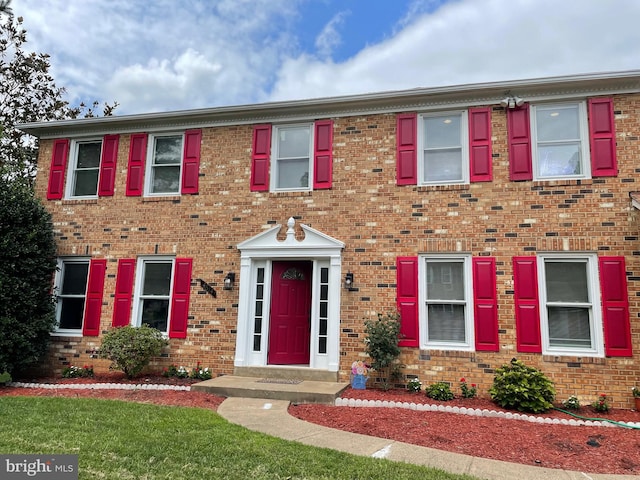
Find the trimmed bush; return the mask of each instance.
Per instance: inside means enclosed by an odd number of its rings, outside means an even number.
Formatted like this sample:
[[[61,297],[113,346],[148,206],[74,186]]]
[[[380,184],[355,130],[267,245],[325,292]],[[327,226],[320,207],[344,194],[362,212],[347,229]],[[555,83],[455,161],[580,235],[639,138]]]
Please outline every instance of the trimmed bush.
[[[53,277],[56,267],[56,248],[50,215],[34,195],[33,190],[21,182],[4,179],[0,175],[0,372],[7,372],[15,377],[40,363],[47,350],[51,332],[55,325],[55,307],[51,290]]]
[[[453,400],[454,396],[449,384],[445,382],[437,382],[430,385],[425,389],[426,396],[435,400],[446,401]]]
[[[379,313],[376,320],[365,320],[365,332],[367,336],[364,340],[366,347],[366,352],[371,358],[371,368],[379,372],[382,378],[383,387],[386,391],[390,386],[392,377],[397,378],[401,367],[398,363],[398,358],[401,352],[399,345],[401,323],[399,313],[395,312],[391,312],[384,315]]]
[[[555,397],[555,389],[552,382],[538,369],[527,366],[522,362],[514,358],[508,365],[504,365],[496,370],[493,384],[489,392],[493,401],[504,408],[527,412],[538,413],[547,411],[553,407],[552,403]]]
[[[126,326],[113,328],[104,335],[100,351],[100,357],[112,360],[111,368],[123,371],[128,378],[132,378],[139,374],[149,363],[153,357],[161,355],[162,349],[169,344],[159,331],[146,325],[140,327]]]

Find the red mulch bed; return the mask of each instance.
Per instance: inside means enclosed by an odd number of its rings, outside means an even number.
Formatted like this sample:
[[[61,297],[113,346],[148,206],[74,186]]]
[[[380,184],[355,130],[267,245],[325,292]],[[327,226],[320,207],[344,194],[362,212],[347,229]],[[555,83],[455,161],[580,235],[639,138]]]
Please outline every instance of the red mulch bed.
[[[640,475],[640,430],[615,427],[575,426],[536,424],[521,420],[479,417],[450,413],[415,411],[397,408],[353,407],[339,407],[319,405],[296,405],[289,408],[290,413],[298,418],[329,427],[462,454],[536,466],[594,473]],[[423,394],[412,394],[404,390],[385,391],[372,389],[362,390],[347,389],[341,397],[368,400],[384,400],[413,403],[439,404],[479,409],[505,411],[487,399],[457,399],[447,402],[434,401]],[[578,414],[584,417],[606,418],[611,420],[640,422],[640,412],[632,410],[612,410],[606,414],[594,412],[590,407],[583,407]],[[567,414],[553,410],[536,416],[571,419]]]
[[[450,413],[414,411],[396,408],[358,408],[317,405],[297,405],[289,407],[291,414],[304,420],[334,428],[469,455],[517,463],[593,473],[640,475],[640,430],[615,427],[570,426],[537,424],[519,420],[477,417]],[[43,396],[80,397],[123,400],[163,405],[173,405],[216,410],[224,398],[200,392],[139,390],[84,390],[28,388],[0,388],[0,396]],[[423,395],[411,394],[403,390],[347,390],[342,395],[347,398],[435,404],[494,410],[501,410],[487,399],[458,399],[448,402],[436,402]],[[122,374],[112,373],[85,379],[39,379],[41,383],[99,383],[104,382],[190,385],[194,380],[168,379],[164,377],[142,376],[132,381],[126,380]],[[632,410],[613,410],[607,414],[599,414],[586,407],[579,414],[586,417],[608,418],[612,420],[640,422],[640,413]],[[540,416],[560,418],[572,418],[560,412],[552,411]]]

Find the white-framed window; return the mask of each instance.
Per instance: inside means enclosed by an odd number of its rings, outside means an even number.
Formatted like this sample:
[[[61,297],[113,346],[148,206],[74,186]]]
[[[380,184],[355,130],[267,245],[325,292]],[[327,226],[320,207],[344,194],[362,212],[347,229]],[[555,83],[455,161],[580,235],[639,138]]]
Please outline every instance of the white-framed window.
[[[175,261],[174,257],[158,256],[152,257],[139,257],[137,262],[133,317],[133,325],[138,326],[145,324],[168,335],[171,303],[171,295],[173,287],[173,272]]]
[[[543,353],[572,355],[579,354],[603,355],[602,324],[597,266],[597,256],[589,254],[542,254],[537,257],[539,283],[541,328],[543,344]]]
[[[311,190],[313,183],[312,175],[313,137],[312,124],[298,124],[294,125],[278,125],[273,127],[272,160],[271,164],[272,172],[271,176],[272,190]]]
[[[532,147],[534,170],[534,178],[539,180],[565,178],[589,178],[591,174],[589,152],[589,137],[586,106],[585,102],[572,102],[568,103],[542,104],[531,106]]]
[[[454,111],[450,112],[426,113],[418,116],[418,175],[421,184],[445,184],[468,183],[469,179],[468,117],[467,111]]]
[[[70,155],[70,159],[68,167],[68,179],[65,192],[66,198],[97,198],[98,194],[98,184],[102,146],[102,139],[88,139],[84,140],[74,140],[71,142]]]
[[[418,265],[420,304],[421,334],[421,344],[427,348],[435,348],[459,350],[472,350],[474,345],[473,316],[472,300],[473,296],[472,283],[472,267],[470,255],[425,255],[420,257]]]
[[[170,134],[158,134],[149,136],[149,146],[147,156],[147,171],[145,177],[145,195],[153,196],[170,195],[180,194],[182,165],[183,161],[183,149],[184,135],[181,133],[174,133]]]
[[[90,258],[74,258],[72,259],[59,259],[54,285],[54,290],[56,302],[56,322],[55,333],[67,335],[81,335],[83,326]]]

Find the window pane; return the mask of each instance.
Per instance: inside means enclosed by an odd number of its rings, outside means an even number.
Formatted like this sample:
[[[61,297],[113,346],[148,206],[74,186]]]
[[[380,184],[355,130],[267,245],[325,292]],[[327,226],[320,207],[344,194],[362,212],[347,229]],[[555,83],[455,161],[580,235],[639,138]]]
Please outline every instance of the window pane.
[[[454,148],[450,149],[446,149],[429,151],[425,151],[424,158],[424,176],[426,182],[441,181],[449,181],[462,180],[462,152],[460,148]]]
[[[541,145],[538,146],[539,176],[578,175],[582,174],[581,163],[580,143],[563,143],[565,144]]]
[[[428,326],[428,341],[454,342],[461,343],[465,341],[465,307],[461,305],[433,304],[428,304],[428,316],[427,320]]]
[[[547,261],[545,264],[545,272],[547,295],[547,301],[552,302],[588,303],[589,299],[586,263],[580,262],[551,262]]]
[[[98,175],[99,169],[93,169],[91,170],[80,170],[76,171],[76,175],[73,196],[83,196],[96,195],[97,191]]]
[[[155,167],[153,170],[153,176],[152,193],[176,193],[179,191],[180,183],[180,166],[172,166],[170,167]]]
[[[61,287],[60,294],[65,295],[85,295],[89,264],[87,263],[65,263],[63,267],[63,272],[64,276]]]
[[[584,347],[591,348],[592,346],[590,335],[590,317],[588,308],[560,307],[548,307],[549,331],[549,335],[550,345],[556,347]]]
[[[294,127],[290,128],[278,128],[278,154],[279,158],[284,158],[309,157],[310,131],[309,127]]]
[[[464,300],[464,283],[463,262],[427,262],[427,300]]]
[[[550,106],[536,107],[537,140],[545,142],[550,141],[575,140],[580,138],[579,117],[579,110],[577,105],[563,106]]]
[[[460,123],[461,119],[460,115],[445,115],[447,116],[429,117],[423,119],[424,130],[425,148],[427,149],[449,147],[461,147]]]
[[[141,323],[145,324],[162,332],[167,332],[169,301],[168,299],[142,299],[142,316]]]
[[[82,329],[82,324],[84,311],[85,299],[83,298],[59,298],[59,300],[62,304],[60,312],[59,327],[61,329]]]
[[[101,152],[101,142],[92,142],[90,143],[79,143],[78,147],[77,169],[95,168],[99,168]]]
[[[180,164],[182,156],[182,136],[170,136],[168,137],[157,137],[155,141],[154,162],[155,165],[170,164]]]
[[[278,165],[277,188],[294,188],[309,187],[309,162],[308,158],[301,159],[279,160]]]
[[[142,295],[157,295],[168,296],[170,292],[170,287],[172,268],[172,263],[152,263],[146,262],[145,267],[143,289]]]

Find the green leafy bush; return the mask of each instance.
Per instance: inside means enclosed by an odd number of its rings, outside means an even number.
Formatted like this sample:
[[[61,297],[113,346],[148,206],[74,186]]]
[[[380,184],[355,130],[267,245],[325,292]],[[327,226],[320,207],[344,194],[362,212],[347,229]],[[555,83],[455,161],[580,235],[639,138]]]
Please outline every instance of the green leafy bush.
[[[594,401],[591,405],[593,409],[597,412],[604,413],[608,412],[610,408],[609,404],[609,400],[606,394],[602,393],[601,393],[596,401]]]
[[[407,385],[407,390],[411,393],[417,393],[421,392],[422,387],[422,383],[420,382],[418,378],[412,378],[408,380]]]
[[[572,395],[562,402],[563,407],[568,410],[573,410],[577,411],[580,410],[581,405],[580,404],[579,399],[574,395]]]
[[[399,313],[395,312],[391,312],[384,315],[379,313],[376,320],[365,320],[365,332],[367,336],[364,340],[366,347],[366,352],[371,358],[371,368],[381,373],[383,384],[383,389],[389,389],[392,375],[397,376],[399,366],[397,362],[401,352],[399,345],[401,323]]]
[[[4,372],[0,373],[0,385],[3,385],[12,381],[12,379],[11,375],[7,372]]]
[[[555,389],[552,382],[538,369],[527,366],[522,362],[514,358],[510,363],[497,369],[492,387],[489,392],[493,401],[504,408],[535,413],[544,412],[552,408],[555,395]]]
[[[454,395],[450,388],[449,384],[445,382],[437,382],[430,385],[425,389],[426,396],[435,400],[447,401],[453,399]]]
[[[168,343],[159,331],[146,325],[140,327],[126,326],[113,328],[104,335],[99,355],[112,361],[111,368],[121,370],[125,373],[128,378],[133,378],[143,370],[154,356],[158,356]]]
[[[38,364],[47,351],[51,332],[55,325],[55,311],[51,286],[56,267],[56,248],[50,215],[33,193],[32,189],[21,182],[8,180],[0,175],[0,372],[7,372],[15,376]]]

